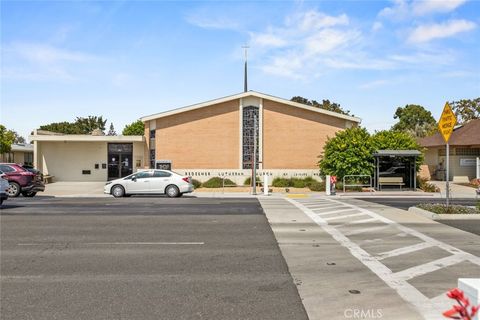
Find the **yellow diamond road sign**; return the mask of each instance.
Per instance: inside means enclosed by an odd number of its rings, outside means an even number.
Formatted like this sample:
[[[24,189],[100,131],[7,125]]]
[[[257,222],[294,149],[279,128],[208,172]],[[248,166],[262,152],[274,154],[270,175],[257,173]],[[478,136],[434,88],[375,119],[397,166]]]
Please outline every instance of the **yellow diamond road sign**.
[[[448,102],[445,105],[438,124],[439,129],[446,143],[448,143],[448,142],[453,131],[454,127],[457,122],[457,120]]]

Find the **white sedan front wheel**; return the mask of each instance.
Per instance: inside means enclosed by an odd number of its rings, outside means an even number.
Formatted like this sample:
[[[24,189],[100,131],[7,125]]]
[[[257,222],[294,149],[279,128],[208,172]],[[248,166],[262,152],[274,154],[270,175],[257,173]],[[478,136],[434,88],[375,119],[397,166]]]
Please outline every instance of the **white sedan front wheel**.
[[[112,191],[111,192],[113,196],[117,198],[122,197],[125,195],[125,191],[123,187],[119,185],[116,185],[112,187]]]

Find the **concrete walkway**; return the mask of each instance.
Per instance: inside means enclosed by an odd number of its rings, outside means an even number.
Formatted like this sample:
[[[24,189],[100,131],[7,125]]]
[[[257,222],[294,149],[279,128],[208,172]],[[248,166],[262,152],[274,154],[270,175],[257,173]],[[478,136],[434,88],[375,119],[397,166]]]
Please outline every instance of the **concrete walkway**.
[[[453,198],[475,198],[476,196],[475,189],[471,187],[461,185],[450,182],[449,184],[450,186],[450,196]],[[435,185],[439,188],[440,188],[440,193],[443,198],[446,196],[446,182],[444,181],[428,181],[431,183]]]
[[[55,183],[45,184],[45,191],[37,194],[43,196],[66,197],[111,197],[103,193],[104,182],[53,182]]]
[[[340,319],[353,318],[351,313],[363,314],[365,318],[404,319],[441,319],[441,312],[450,308],[452,303],[445,295],[446,291],[456,286],[459,277],[480,278],[480,237],[398,209],[359,200],[312,196],[305,198],[290,199],[272,198],[260,200],[300,294],[310,319]]]

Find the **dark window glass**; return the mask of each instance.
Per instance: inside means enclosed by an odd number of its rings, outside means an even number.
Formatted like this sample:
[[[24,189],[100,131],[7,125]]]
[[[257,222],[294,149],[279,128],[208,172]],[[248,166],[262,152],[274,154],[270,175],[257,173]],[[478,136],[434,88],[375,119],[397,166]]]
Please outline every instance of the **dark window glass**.
[[[171,173],[164,171],[155,170],[153,176],[156,177],[170,177],[171,175]]]
[[[6,173],[10,172],[14,172],[16,170],[11,167],[7,165],[0,165],[0,171],[2,171]]]
[[[150,152],[150,168],[154,168],[155,164],[155,149],[151,149]]]
[[[151,173],[147,171],[148,172],[140,172],[135,175],[137,179],[140,179],[147,178],[151,177]]]
[[[156,130],[150,130],[150,138],[155,138]]]
[[[251,169],[253,162],[253,155],[256,154],[256,166],[258,169],[259,153],[259,108],[254,106],[248,106],[243,108],[242,138],[243,142],[242,148],[243,158],[243,169]],[[254,144],[255,146],[254,138],[256,141],[256,149],[254,153]]]

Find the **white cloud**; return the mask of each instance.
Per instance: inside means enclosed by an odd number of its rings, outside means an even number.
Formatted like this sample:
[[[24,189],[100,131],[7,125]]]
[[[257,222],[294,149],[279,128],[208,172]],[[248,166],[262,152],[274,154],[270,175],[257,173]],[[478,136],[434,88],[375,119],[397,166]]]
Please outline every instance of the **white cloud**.
[[[381,22],[377,21],[373,23],[372,27],[372,31],[375,32],[382,29],[383,28],[383,24]]]
[[[286,18],[283,26],[270,27],[264,32],[251,33],[250,43],[255,47],[259,48],[263,55],[265,61],[262,70],[267,73],[295,78],[303,78],[305,73],[318,74],[317,70],[319,65],[325,64],[325,58],[332,55],[342,55],[342,51],[357,44],[362,35],[359,31],[349,26],[349,18],[345,13],[337,16],[332,16],[313,10],[300,12]]]
[[[437,13],[445,13],[452,12],[460,6],[464,4],[468,0],[393,0],[393,5],[385,8],[380,11],[379,16],[391,18],[397,20],[408,18],[412,16],[422,16]]]
[[[445,38],[450,37],[462,32],[466,32],[471,30],[475,28],[476,24],[470,21],[464,20],[451,20],[444,23],[436,24],[425,25],[421,25],[414,29],[408,37],[408,41],[412,43],[422,43],[430,41],[434,39]]]
[[[424,0],[420,1],[415,1],[412,5],[414,14],[419,15],[423,15],[437,12],[442,13],[450,12],[454,10],[466,2],[466,0]]]
[[[349,25],[349,19],[346,14],[342,14],[338,16],[330,16],[320,12],[313,10],[311,10],[304,13],[299,14],[287,19],[287,25],[292,25],[298,27],[302,31],[308,31],[314,29],[316,30],[329,27]]]
[[[233,30],[237,30],[241,29],[239,22],[232,19],[226,16],[214,16],[207,14],[202,11],[192,14],[191,14],[186,17],[186,21],[191,24],[198,27],[206,29],[218,29]]]
[[[281,47],[286,45],[287,44],[286,40],[279,36],[269,33],[260,34],[256,34],[252,33],[251,36],[251,42],[252,46],[259,47]]]

